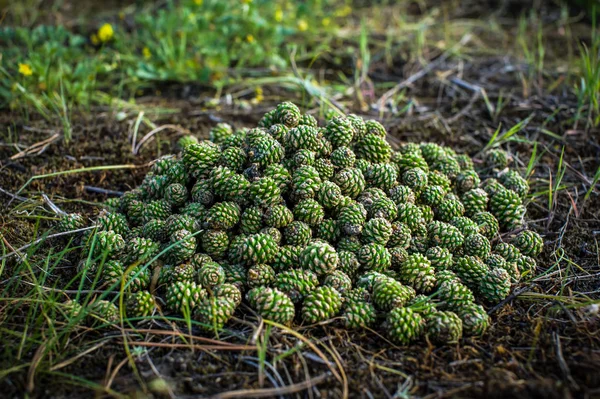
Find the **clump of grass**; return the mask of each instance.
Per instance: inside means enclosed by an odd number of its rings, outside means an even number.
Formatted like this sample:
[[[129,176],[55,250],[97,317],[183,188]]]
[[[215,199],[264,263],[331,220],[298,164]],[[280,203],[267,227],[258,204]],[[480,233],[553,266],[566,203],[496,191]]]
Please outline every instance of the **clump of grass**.
[[[577,120],[585,113],[586,125],[588,126],[592,125],[597,127],[600,123],[600,34],[596,28],[596,8],[593,6],[592,13],[591,45],[589,47],[584,44],[580,46],[581,55],[579,60],[580,64],[580,72],[579,81],[575,89],[578,99],[578,103]]]

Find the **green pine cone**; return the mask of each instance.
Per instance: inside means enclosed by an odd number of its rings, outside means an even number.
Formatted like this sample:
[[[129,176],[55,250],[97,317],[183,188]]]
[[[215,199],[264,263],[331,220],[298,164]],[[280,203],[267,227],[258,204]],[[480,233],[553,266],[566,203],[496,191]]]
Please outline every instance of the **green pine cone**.
[[[361,235],[361,239],[364,244],[374,243],[379,244],[385,246],[388,242],[391,236],[393,231],[391,223],[387,220],[383,218],[374,218],[366,222]]]
[[[529,230],[524,230],[516,236],[514,240],[514,244],[520,251],[524,255],[532,257],[536,257],[542,252],[543,246],[543,240],[541,236],[537,233],[533,231]]]
[[[170,281],[186,281],[190,282],[195,280],[196,274],[196,270],[194,266],[191,262],[186,262],[173,267],[170,273]]]
[[[397,221],[402,223],[406,225],[413,231],[425,223],[421,209],[417,206],[411,203],[402,203],[398,205],[398,216]]]
[[[218,298],[224,298],[234,303],[236,307],[240,305],[242,301],[242,295],[240,289],[236,285],[229,283],[223,283],[214,287],[213,292],[214,296]]]
[[[393,222],[397,217],[398,213],[398,209],[396,204],[390,199],[386,197],[382,197],[373,200],[373,202],[368,211],[368,216],[371,218],[383,218],[391,222]]]
[[[537,266],[535,259],[529,256],[523,255],[515,262],[519,273],[522,276],[532,275],[535,271]]]
[[[72,213],[68,214],[66,213],[59,216],[61,217],[57,223],[57,228],[59,232],[65,232],[80,229],[85,227],[87,223],[85,219],[81,214],[77,213]]]
[[[290,102],[283,102],[278,105],[275,109],[274,115],[274,119],[279,123],[283,124],[288,127],[294,127],[298,125],[302,116],[302,115],[298,107],[294,104]]]
[[[470,288],[473,289],[480,285],[482,280],[488,271],[488,267],[478,258],[473,256],[463,256],[455,260],[453,270],[465,285]]]
[[[193,178],[201,178],[207,175],[210,170],[217,164],[220,157],[220,152],[219,147],[210,142],[202,141],[197,144],[192,144],[185,147],[182,152],[182,158],[185,168]]]
[[[402,173],[401,178],[401,183],[406,186],[410,188],[414,193],[419,194],[427,187],[428,181],[427,173],[423,169],[419,168],[412,168]]]
[[[447,249],[452,252],[462,246],[464,241],[464,237],[457,227],[450,224],[439,221],[433,221],[428,226],[428,241],[430,246],[438,246]]]
[[[313,198],[316,194],[322,181],[318,171],[313,166],[302,166],[294,170],[291,184],[294,197],[299,200],[302,199]]]
[[[170,242],[173,247],[169,250],[168,256],[172,263],[177,264],[182,263],[187,260],[191,258],[194,254],[196,250],[196,237],[191,235],[189,231],[183,229],[174,233],[171,237]]]
[[[414,297],[407,303],[406,307],[410,308],[413,312],[417,313],[425,317],[427,317],[438,311],[436,308],[436,304],[427,296],[421,294]]]
[[[227,233],[223,231],[217,230],[208,230],[200,234],[200,245],[203,251],[207,254],[214,259],[220,259],[224,257],[227,251],[229,244],[229,239]]]
[[[219,163],[233,171],[240,172],[244,169],[243,168],[247,161],[248,155],[244,149],[237,147],[231,147],[224,150],[221,154]]]
[[[124,272],[124,268],[123,264],[119,261],[113,260],[109,260],[103,265],[102,270],[102,280],[107,289],[115,285],[121,281]],[[120,284],[118,288],[116,289],[120,288]]]
[[[452,183],[450,179],[444,174],[438,171],[430,171],[428,174],[428,183],[431,187],[436,185],[440,186],[448,193],[451,189]]]
[[[382,273],[375,271],[368,271],[359,275],[357,279],[355,284],[357,288],[365,289],[369,292],[372,292],[374,284],[381,279],[389,279],[391,278]]]
[[[218,297],[212,296],[203,299],[194,310],[194,319],[200,323],[203,330],[217,332],[221,331],[234,314],[236,308],[236,304],[228,299],[223,297]]]
[[[347,251],[352,253],[357,254],[362,246],[361,242],[357,236],[342,236],[339,240],[337,244],[337,249],[340,251]]]
[[[264,264],[257,264],[248,269],[247,276],[247,284],[249,288],[253,288],[261,286],[270,286],[274,282],[275,278],[275,272],[271,266]]]
[[[102,211],[99,216],[97,220],[98,225],[100,230],[108,231],[112,231],[123,236],[127,235],[130,229],[125,215],[118,213],[113,213],[105,211]]]
[[[430,262],[423,254],[411,254],[401,266],[399,273],[400,280],[404,283],[412,287],[418,292],[429,293],[435,287],[436,283],[435,271]]]
[[[445,222],[449,222],[455,218],[463,216],[465,210],[463,204],[457,199],[450,199],[449,200],[447,196],[435,209],[435,217],[439,220]]]
[[[437,246],[434,246],[427,249],[425,255],[430,262],[432,267],[437,271],[446,270],[451,270],[453,263],[453,256],[451,252],[446,248],[441,247]]]
[[[491,240],[498,234],[499,230],[499,224],[497,220],[491,213],[487,212],[480,212],[475,214],[471,217],[472,221],[478,226],[479,233],[483,235],[487,238]]]
[[[367,128],[366,123],[362,118],[354,114],[348,114],[346,117],[349,119],[354,128],[355,137],[355,141],[359,140],[365,136],[367,132]]]
[[[173,183],[166,187],[164,195],[164,199],[173,207],[179,207],[183,206],[186,202],[188,197],[188,192],[185,186],[179,183]]]
[[[408,259],[409,255],[408,251],[401,247],[391,247],[387,249],[389,250],[391,257],[391,268],[394,270],[399,270],[404,262]]]
[[[490,318],[485,310],[481,305],[470,302],[465,304],[457,309],[456,312],[462,321],[464,334],[468,336],[479,336],[483,335],[489,326],[490,322]]]
[[[501,189],[491,196],[489,207],[491,212],[497,219],[501,228],[508,230],[514,230],[523,224],[523,218],[525,213],[525,209],[518,194],[511,190],[505,189]]]
[[[172,214],[171,205],[167,201],[163,200],[157,200],[147,203],[143,212],[143,217],[144,223],[147,223],[153,219],[165,220]]]
[[[422,316],[408,308],[396,307],[387,314],[386,322],[387,332],[390,339],[395,342],[402,345],[407,345],[419,338],[423,332],[424,326],[424,321]]]
[[[318,126],[318,122],[315,117],[309,114],[303,114],[300,119],[298,123],[298,125],[305,125],[313,127],[317,127]]]
[[[265,134],[263,136],[251,142],[247,149],[248,162],[259,166],[263,168],[272,164],[277,164],[281,162],[285,155],[285,149],[278,141],[269,135]]]
[[[282,228],[290,224],[293,220],[293,215],[292,211],[288,209],[285,205],[275,205],[266,209],[265,210],[263,216],[264,224],[267,226],[277,228]]]
[[[309,270],[295,269],[289,269],[277,274],[274,281],[273,286],[290,297],[293,303],[298,303],[310,292],[316,288],[319,284],[318,276],[313,272]]]
[[[288,154],[292,154],[301,149],[305,149],[317,152],[320,150],[321,145],[321,135],[317,128],[302,125],[290,129],[287,133],[283,140],[283,142],[285,149]]]
[[[437,159],[430,165],[431,169],[438,171],[442,173],[452,180],[455,180],[460,172],[460,166],[454,158],[450,156],[443,156]]]
[[[354,167],[356,160],[356,156],[354,152],[350,148],[345,146],[341,146],[333,150],[330,156],[330,160],[334,167],[338,169],[350,168]]]
[[[323,286],[329,286],[335,288],[339,292],[343,294],[346,291],[350,290],[352,287],[352,282],[349,276],[345,273],[340,270],[334,270],[334,271],[326,275],[323,281]]]
[[[339,238],[341,234],[341,231],[337,220],[325,219],[322,223],[315,227],[315,234],[316,238],[322,239],[330,243],[335,243]]]
[[[410,246],[411,238],[411,232],[410,228],[406,225],[400,222],[394,222],[392,225],[392,233],[388,242],[388,247],[400,247],[406,249]]]
[[[465,215],[471,217],[476,214],[482,212],[486,211],[488,202],[488,196],[484,189],[478,188],[474,188],[464,193],[461,198],[465,211]]]
[[[114,324],[120,321],[119,311],[118,307],[113,303],[107,300],[97,300],[91,304],[90,309],[90,316],[92,317],[92,321],[98,323],[98,322],[105,323]]]
[[[353,125],[350,120],[345,117],[341,116],[336,116],[328,121],[325,129],[324,134],[325,138],[331,142],[333,148],[339,148],[337,147],[348,146],[352,142],[354,135],[355,130]]]
[[[388,190],[395,186],[397,182],[398,173],[396,167],[390,163],[372,163],[369,167],[364,175],[366,182],[369,187],[375,187],[379,188],[383,190]]]
[[[366,186],[366,182],[363,174],[360,169],[348,167],[341,170],[335,174],[333,178],[333,182],[337,184],[340,188],[343,195],[347,196],[354,199],[364,190]]]
[[[325,181],[318,187],[318,192],[316,198],[319,204],[325,208],[330,209],[335,207],[341,202],[343,195],[342,197],[341,189],[334,183],[329,181]]]
[[[333,272],[337,267],[339,263],[339,256],[332,246],[324,242],[320,242],[313,242],[306,246],[300,254],[299,259],[300,266],[304,269],[307,269],[312,271],[318,275],[324,275]]]
[[[191,190],[190,194],[193,201],[201,204],[206,206],[210,206],[214,200],[214,195],[212,186],[214,185],[214,180],[211,184],[211,180],[198,180],[194,185]],[[227,178],[231,178],[234,174],[230,169],[222,167],[224,168],[216,168],[212,171],[227,171]],[[224,188],[225,182],[228,180],[224,177],[221,182],[221,180],[217,180],[217,189],[225,191],[221,187],[222,184]]]
[[[412,189],[404,185],[398,185],[389,190],[390,197],[397,205],[404,204],[414,204],[416,196]]]
[[[351,301],[344,309],[342,316],[345,328],[350,329],[366,328],[373,326],[376,320],[376,311],[374,307],[371,303],[358,301]]]
[[[183,282],[175,282],[169,285],[166,292],[165,297],[167,308],[172,311],[182,313],[187,310],[191,311],[208,295],[206,290],[199,286],[194,282]]]
[[[378,271],[380,272],[388,269],[391,265],[391,255],[387,248],[379,244],[373,243],[362,245],[362,247],[357,251],[357,258],[361,265],[366,270]]]
[[[208,261],[203,264],[197,271],[197,280],[200,286],[204,288],[209,288],[211,289],[224,283],[226,279],[226,273],[222,266],[216,262]]]
[[[299,201],[293,210],[294,219],[305,223],[309,225],[314,227],[319,225],[323,220],[325,213],[323,208],[316,200],[312,199],[305,199],[300,201]]]
[[[160,242],[164,242],[170,237],[167,231],[167,221],[157,219],[153,219],[148,222],[142,228],[142,236],[147,239],[158,243]]]
[[[198,226],[196,220],[192,217],[187,215],[181,214],[173,214],[167,218],[166,222],[166,233],[168,237],[172,236],[178,231],[184,229],[192,233],[198,231]]]
[[[247,297],[251,307],[255,309],[260,316],[264,318],[281,324],[288,325],[293,321],[295,314],[295,308],[291,299],[283,292],[275,288],[261,287],[257,287],[248,292]]]
[[[225,283],[234,285],[241,291],[243,291],[246,285],[246,268],[241,264],[231,264],[223,263],[222,267],[225,273]]]
[[[354,202],[349,205],[341,209],[338,218],[339,225],[342,230],[345,234],[352,235],[357,235],[362,232],[363,226],[366,220],[367,212],[363,205],[357,202]]]
[[[226,139],[234,133],[233,128],[229,124],[225,123],[219,123],[213,127],[209,132],[209,140],[214,143],[218,144],[222,144]]]
[[[442,186],[436,185],[429,185],[423,189],[419,196],[419,202],[423,204],[428,206],[435,207],[439,206],[443,200],[446,194],[446,190]]]
[[[262,222],[263,216],[263,212],[260,207],[253,206],[246,208],[240,217],[240,232],[243,234],[253,234],[257,233],[261,230],[263,226]]]
[[[464,255],[469,255],[478,257],[481,259],[486,259],[491,251],[491,245],[488,239],[482,235],[477,233],[478,234],[472,234],[465,237],[463,245]]]
[[[259,120],[258,125],[258,127],[267,128],[268,128],[276,124],[278,119],[276,115],[277,114],[277,110],[276,109],[272,109],[263,115],[263,117]]]
[[[348,251],[342,250],[338,248],[338,251],[337,251],[339,259],[338,270],[342,272],[351,277],[354,277],[360,267],[360,263],[354,253]]]
[[[490,149],[485,155],[484,159],[486,167],[495,170],[502,170],[506,168],[508,164],[510,157],[506,151],[499,149]]]
[[[463,327],[461,318],[455,313],[450,311],[439,311],[425,317],[426,325],[426,334],[434,343],[443,344],[456,344],[462,337]]]
[[[240,208],[236,203],[230,202],[221,202],[213,205],[206,214],[204,222],[204,227],[209,229],[220,230],[228,230],[233,228],[238,222],[240,218]]]
[[[324,158],[320,158],[315,161],[313,166],[318,172],[321,179],[325,181],[330,179],[334,176],[335,168],[329,159]]]
[[[419,205],[418,207],[421,211],[424,220],[427,224],[433,221],[435,216],[434,212],[430,206],[426,205]]]
[[[473,170],[467,170],[458,174],[455,181],[455,187],[458,193],[465,193],[471,190],[478,188],[481,182],[478,174]]]
[[[275,180],[269,177],[263,177],[252,183],[250,187],[248,195],[253,199],[255,205],[263,207],[268,207],[280,203],[281,199],[281,192],[279,187]]]
[[[377,308],[383,311],[389,311],[395,308],[404,306],[408,301],[415,297],[415,291],[410,287],[406,286],[391,278],[387,277],[378,278],[372,283],[373,298],[374,303]]]
[[[126,305],[127,313],[128,317],[145,317],[149,316],[154,313],[156,307],[156,303],[154,297],[150,292],[146,291],[139,291],[132,294],[127,297]]]
[[[426,161],[422,156],[420,152],[413,152],[409,151],[407,152],[396,152],[392,157],[392,162],[398,167],[400,174],[404,174],[407,171],[411,169],[418,168],[426,172],[429,172],[429,167]]]
[[[509,243],[499,242],[494,246],[494,252],[498,254],[504,258],[508,262],[516,262],[522,255],[519,249],[515,246]]]
[[[287,270],[298,265],[300,252],[301,252],[303,248],[299,246],[285,245],[279,247],[278,251],[271,265],[275,271],[279,272],[285,270]]]
[[[310,241],[312,237],[312,231],[309,225],[303,222],[299,221],[294,221],[285,227],[283,232],[284,240],[288,245],[299,246],[303,247],[307,245]]]
[[[341,309],[343,303],[341,294],[334,288],[327,286],[321,286],[308,293],[303,302],[302,309],[302,316],[303,320],[311,324],[312,324],[324,321],[334,317],[338,314]]]
[[[478,293],[486,302],[493,303],[498,303],[507,297],[510,292],[511,284],[511,278],[507,271],[501,268],[497,268],[488,271],[481,280],[478,287]]]
[[[455,311],[466,304],[474,302],[474,297],[472,291],[458,280],[446,279],[439,284],[439,288],[436,292],[436,298],[440,301],[439,306],[442,309]],[[440,276],[438,273],[438,279]]]
[[[516,170],[510,170],[505,173],[501,175],[499,179],[501,184],[506,188],[513,191],[518,194],[521,199],[525,198],[529,191],[529,184]]]
[[[373,163],[382,162],[387,162],[390,160],[392,151],[391,147],[384,137],[371,133],[367,133],[359,140],[355,144],[354,150],[358,158],[361,158]]]
[[[242,263],[249,264],[271,263],[273,260],[278,250],[278,246],[273,237],[267,234],[258,233],[260,234],[254,234],[246,237],[244,241],[238,250],[238,254]]]
[[[120,256],[121,252],[125,247],[125,241],[121,235],[112,231],[100,231],[95,234],[96,239],[95,242],[95,255],[98,256],[116,257]]]

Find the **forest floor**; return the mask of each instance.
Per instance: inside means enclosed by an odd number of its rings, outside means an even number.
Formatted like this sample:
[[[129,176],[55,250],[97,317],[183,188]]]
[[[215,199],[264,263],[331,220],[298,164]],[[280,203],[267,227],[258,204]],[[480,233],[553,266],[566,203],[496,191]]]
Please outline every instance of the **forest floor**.
[[[234,85],[223,88],[168,81],[130,101],[93,104],[69,112],[70,141],[64,139],[65,120],[8,108],[0,111],[0,355],[0,388],[6,397],[89,397],[91,391],[99,397],[300,397],[442,397],[531,398],[600,397],[600,249],[597,242],[600,231],[600,134],[593,103],[582,102],[575,87],[581,82],[573,76],[585,42],[591,48],[591,23],[583,16],[556,6],[541,7],[535,21],[527,15],[526,32],[519,32],[523,17],[509,6],[484,14],[479,2],[458,8],[446,15],[435,3],[413,17],[416,21],[442,17],[449,32],[429,31],[416,57],[414,48],[399,48],[388,60],[376,31],[366,44],[369,61],[365,68],[365,49],[333,65],[328,57],[297,67],[296,74],[309,74],[318,83],[290,85],[287,77],[256,90]],[[321,118],[325,103],[383,122],[392,143],[432,141],[471,155],[477,163],[485,146],[501,146],[513,155],[514,165],[526,171],[531,190],[527,200],[528,226],[543,235],[544,246],[536,275],[516,285],[507,300],[489,310],[493,323],[483,337],[463,339],[459,344],[436,347],[424,342],[406,347],[397,347],[374,331],[349,332],[332,323],[282,331],[240,311],[218,339],[177,324],[155,319],[132,328],[95,329],[83,326],[65,326],[52,309],[75,291],[77,253],[56,238],[38,243],[56,219],[44,195],[63,210],[82,212],[92,220],[107,198],[139,186],[152,159],[177,151],[177,139],[188,132],[202,139],[217,122],[224,121],[236,127],[255,126],[261,115],[282,100],[295,101],[303,110]],[[314,85],[320,88],[348,85],[353,90],[315,92]],[[132,145],[134,133],[139,139],[155,131],[136,152]],[[336,81],[336,70],[352,77],[352,82]],[[455,40],[440,45],[445,35]],[[543,40],[537,40],[536,31],[543,31]]]

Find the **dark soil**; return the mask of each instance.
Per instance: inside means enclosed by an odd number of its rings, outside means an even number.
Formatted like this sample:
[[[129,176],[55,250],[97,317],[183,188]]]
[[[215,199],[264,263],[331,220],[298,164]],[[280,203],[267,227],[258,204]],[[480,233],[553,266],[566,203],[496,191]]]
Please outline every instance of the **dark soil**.
[[[375,332],[349,332],[332,324],[302,327],[299,332],[314,343],[323,355],[291,334],[275,328],[268,337],[267,365],[259,372],[257,350],[206,349],[207,341],[194,340],[198,347],[175,347],[192,341],[157,333],[128,334],[129,342],[146,342],[153,346],[133,363],[127,361],[122,332],[107,329],[103,334],[82,330],[68,343],[72,356],[99,343],[103,345],[60,369],[61,380],[51,373],[47,362],[35,369],[35,350],[15,358],[0,358],[2,370],[24,364],[24,369],[0,377],[1,397],[22,397],[26,392],[35,397],[89,397],[92,390],[101,398],[117,392],[136,397],[201,397],[242,390],[232,397],[278,396],[338,398],[348,392],[350,397],[381,398],[427,397],[538,398],[600,397],[600,314],[591,304],[600,300],[600,267],[597,235],[600,230],[600,193],[595,189],[587,201],[583,200],[600,162],[600,129],[574,123],[577,102],[566,85],[548,93],[536,82],[525,97],[519,73],[503,67],[512,60],[488,58],[461,64],[461,80],[484,87],[493,104],[501,91],[508,102],[496,118],[491,118],[481,98],[472,101],[473,93],[431,73],[411,85],[407,94],[419,103],[413,114],[384,120],[392,141],[435,141],[476,157],[500,123],[505,129],[532,115],[532,120],[519,136],[538,143],[537,154],[543,154],[530,179],[533,193],[546,191],[555,180],[563,146],[566,170],[562,183],[566,188],[555,193],[555,201],[549,209],[547,193],[532,199],[528,207],[529,226],[544,235],[545,247],[538,264],[538,277],[514,287],[513,295],[491,311],[493,324],[484,337],[464,339],[459,345],[436,347],[425,342],[407,347],[397,347]],[[234,105],[206,111],[198,98],[138,99],[141,107],[164,106],[181,110],[173,115],[152,119],[156,125],[175,124],[179,129],[163,130],[136,155],[131,152],[131,134],[137,113],[118,123],[114,114],[103,109],[72,116],[73,138],[69,144],[55,140],[41,153],[14,159],[9,158],[23,149],[62,131],[57,125],[8,113],[0,113],[0,187],[13,195],[34,175],[93,166],[130,164],[136,168],[71,174],[36,180],[19,194],[37,202],[44,192],[64,211],[81,211],[92,217],[100,208],[92,203],[104,201],[108,195],[89,192],[86,186],[122,192],[137,186],[147,171],[147,163],[162,154],[176,151],[176,140],[184,129],[204,138],[212,125],[221,120],[236,126],[253,125],[272,103],[245,112]],[[33,240],[33,222],[14,211],[21,201],[0,192],[0,232],[15,249]],[[267,329],[246,308],[219,338],[225,342],[257,348]],[[1,315],[5,305],[0,303],[0,335],[3,345],[20,345],[6,330],[23,331],[23,320],[17,316],[4,320]],[[513,154],[517,165],[527,166],[532,150],[532,144],[512,142],[504,146]],[[401,81],[420,68],[410,64],[395,73],[383,65],[372,65],[373,70],[384,70],[390,80]],[[185,325],[175,326],[158,320],[138,328],[187,332]],[[443,63],[435,70],[457,76],[458,63]],[[86,387],[71,379],[71,384],[64,384],[70,375],[96,382],[98,387]],[[274,90],[265,97],[293,99],[294,94]],[[349,104],[347,109],[371,118],[378,117]],[[159,376],[168,382],[168,389],[155,382]],[[142,126],[138,139],[152,129]],[[543,128],[556,134],[560,140],[543,133]],[[545,81],[553,81],[560,76],[546,76]],[[282,356],[293,347],[298,352]]]

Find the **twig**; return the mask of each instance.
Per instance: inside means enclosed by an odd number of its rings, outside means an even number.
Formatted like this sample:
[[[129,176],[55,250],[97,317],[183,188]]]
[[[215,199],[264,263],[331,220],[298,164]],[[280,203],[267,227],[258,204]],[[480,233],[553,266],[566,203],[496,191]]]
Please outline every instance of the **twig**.
[[[44,140],[34,144],[14,155],[8,159],[15,160],[31,154],[37,151],[37,154],[41,154],[47,147],[60,137],[59,134],[54,134],[54,135]]]
[[[575,380],[573,379],[569,368],[564,358],[560,339],[560,335],[554,330],[553,337],[555,342],[556,352],[557,359],[561,370],[565,379],[567,379],[574,389],[579,390],[579,387]]]
[[[221,393],[210,397],[212,399],[246,398],[252,398],[271,397],[299,392],[309,389],[329,378],[331,374],[328,372],[300,383],[294,384],[279,388],[269,388],[252,390],[246,389]]]
[[[0,187],[0,193],[2,193],[12,198],[12,199],[16,199],[23,202],[28,201],[28,199],[24,197],[18,196],[20,195],[13,194],[5,190]]]
[[[14,251],[0,257],[0,260],[10,257],[17,254],[17,253],[34,245],[45,240],[52,238],[78,233],[89,230],[93,229],[97,226],[91,226],[75,230],[64,232],[54,234],[43,237],[36,240],[19,248]]]
[[[509,302],[511,301],[524,292],[531,289],[534,285],[528,285],[530,286],[523,287],[520,289],[516,290],[501,302],[494,307],[488,311],[488,315],[490,315],[494,313],[498,310],[503,307]]]
[[[50,199],[45,193],[41,195],[44,201],[50,208],[55,214],[60,215],[65,215],[66,213],[50,200]]]
[[[181,134],[192,134],[189,130],[176,125],[168,124],[156,128],[151,131],[142,138],[136,146],[134,143],[133,154],[137,155],[142,146],[154,135],[159,132],[166,129],[171,129],[175,130]]]
[[[468,43],[471,39],[471,34],[465,34],[459,43],[458,43],[446,51],[434,61],[428,64],[418,72],[412,75],[383,94],[378,101],[380,109],[382,109],[389,98],[396,94],[397,92],[422,78],[448,59],[450,55]]]
[[[124,193],[120,191],[110,190],[92,186],[84,186],[84,190],[92,193],[96,193],[110,195],[118,196],[119,197],[123,195]]]

